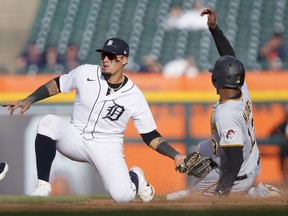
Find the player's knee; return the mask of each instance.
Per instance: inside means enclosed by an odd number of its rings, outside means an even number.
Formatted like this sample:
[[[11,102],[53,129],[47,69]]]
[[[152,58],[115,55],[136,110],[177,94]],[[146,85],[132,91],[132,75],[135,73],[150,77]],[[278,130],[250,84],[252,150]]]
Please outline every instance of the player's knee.
[[[56,133],[58,129],[57,129],[59,124],[58,123],[58,117],[54,115],[50,114],[45,116],[44,116],[40,121],[38,125],[37,132],[38,133],[44,135],[53,139],[55,139]]]
[[[118,191],[110,193],[111,198],[116,202],[120,203],[131,202],[135,199],[135,192],[131,191],[132,192],[124,191],[120,190],[120,192],[118,189]]]

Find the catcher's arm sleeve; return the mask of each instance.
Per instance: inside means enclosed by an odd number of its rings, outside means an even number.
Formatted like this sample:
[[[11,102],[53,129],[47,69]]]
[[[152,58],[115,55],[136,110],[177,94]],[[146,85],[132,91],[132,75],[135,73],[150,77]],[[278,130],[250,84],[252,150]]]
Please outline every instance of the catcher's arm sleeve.
[[[223,168],[223,173],[221,177],[215,190],[215,193],[220,196],[227,196],[230,192],[233,186],[235,180],[238,174],[240,169],[243,162],[243,158],[242,147],[238,146],[236,147],[229,147],[223,148],[227,157],[227,160]]]
[[[163,138],[157,130],[154,130],[150,132],[145,134],[140,134],[144,142],[150,147],[163,155],[164,155],[171,158],[172,159],[174,159],[177,154],[179,154],[179,152],[174,149],[171,145],[169,145],[167,141],[163,139]]]

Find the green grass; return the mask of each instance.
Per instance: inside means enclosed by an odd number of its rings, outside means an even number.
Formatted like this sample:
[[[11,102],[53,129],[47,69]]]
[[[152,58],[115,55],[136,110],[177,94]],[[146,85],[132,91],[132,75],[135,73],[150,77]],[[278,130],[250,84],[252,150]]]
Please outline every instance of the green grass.
[[[83,196],[64,196],[44,197],[36,197],[26,196],[22,196],[4,195],[6,196],[1,195],[0,198],[0,205],[3,204],[27,204],[32,203],[30,204],[37,203],[75,203],[88,201],[93,197]],[[1,212],[1,207],[0,210]]]

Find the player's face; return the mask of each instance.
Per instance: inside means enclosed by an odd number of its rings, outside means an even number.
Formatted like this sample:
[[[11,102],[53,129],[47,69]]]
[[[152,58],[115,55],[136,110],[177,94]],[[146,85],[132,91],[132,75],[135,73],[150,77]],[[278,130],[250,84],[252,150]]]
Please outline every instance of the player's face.
[[[110,74],[110,76],[114,76],[113,75],[118,73],[119,71],[122,72],[124,67],[127,63],[128,59],[126,56],[111,54],[113,53],[101,53],[101,69],[103,74]]]

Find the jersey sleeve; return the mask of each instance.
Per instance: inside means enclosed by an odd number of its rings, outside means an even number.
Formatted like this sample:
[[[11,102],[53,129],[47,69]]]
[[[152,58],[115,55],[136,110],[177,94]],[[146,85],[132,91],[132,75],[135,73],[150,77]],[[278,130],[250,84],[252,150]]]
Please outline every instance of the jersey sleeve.
[[[72,70],[68,73],[61,76],[60,77],[59,81],[60,87],[60,91],[63,92],[69,92],[76,88],[77,81],[79,78],[80,74],[82,70],[81,69],[82,67],[80,66]]]
[[[220,56],[227,55],[234,56],[235,58],[235,53],[233,48],[229,41],[226,37],[221,29],[220,29],[217,24],[216,27],[213,29],[209,29],[211,33],[218,52]]]
[[[219,121],[216,123],[218,132],[220,137],[220,141],[219,143],[220,147],[223,147],[244,146],[244,143],[242,129],[235,119],[231,118],[232,119],[223,119]]]
[[[134,125],[140,135],[141,134],[148,133],[156,129],[156,124],[155,122],[149,106],[143,94],[141,92],[136,103],[135,110],[135,112],[132,118]]]

